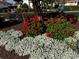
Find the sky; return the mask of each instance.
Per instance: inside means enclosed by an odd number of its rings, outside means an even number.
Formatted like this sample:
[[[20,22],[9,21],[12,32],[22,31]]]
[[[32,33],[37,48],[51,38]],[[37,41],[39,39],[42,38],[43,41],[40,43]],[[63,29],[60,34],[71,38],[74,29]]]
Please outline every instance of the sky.
[[[7,0],[7,2],[12,3],[16,3],[12,0]],[[28,5],[28,0],[23,0],[25,4],[26,2]]]
[[[7,2],[12,3],[16,3],[12,0],[7,0]]]

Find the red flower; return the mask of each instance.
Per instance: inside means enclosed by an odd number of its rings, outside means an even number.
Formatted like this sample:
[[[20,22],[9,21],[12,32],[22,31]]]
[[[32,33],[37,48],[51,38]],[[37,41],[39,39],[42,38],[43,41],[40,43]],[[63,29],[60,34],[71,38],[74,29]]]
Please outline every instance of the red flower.
[[[54,20],[51,20],[51,23],[54,24]]]
[[[24,29],[25,32],[28,28],[28,21],[26,20],[25,19],[23,23]]]
[[[58,31],[58,28],[55,28],[56,31]]]
[[[73,27],[79,27],[79,24],[77,23],[73,25],[75,26]]]
[[[37,33],[40,31],[36,30],[34,31]]]
[[[74,22],[74,18],[69,18],[70,22]]]
[[[29,21],[32,22],[33,20],[33,18],[30,18]]]
[[[51,18],[51,20],[55,20],[55,18]]]
[[[47,35],[49,38],[50,33],[46,33],[46,37]]]
[[[47,19],[46,24],[48,24],[48,20]]]
[[[61,18],[65,18],[62,14]]]
[[[55,35],[51,33],[46,33],[46,36],[51,37],[53,37]]]
[[[41,25],[39,22],[37,25],[38,29]]]
[[[40,19],[42,19],[42,16],[40,16]]]
[[[24,20],[24,25],[28,25],[28,20]]]
[[[36,16],[34,16],[34,20],[37,21],[40,19]]]
[[[68,35],[70,32],[70,30],[65,30],[65,31]]]
[[[64,20],[59,20],[59,23],[62,23],[63,21]]]

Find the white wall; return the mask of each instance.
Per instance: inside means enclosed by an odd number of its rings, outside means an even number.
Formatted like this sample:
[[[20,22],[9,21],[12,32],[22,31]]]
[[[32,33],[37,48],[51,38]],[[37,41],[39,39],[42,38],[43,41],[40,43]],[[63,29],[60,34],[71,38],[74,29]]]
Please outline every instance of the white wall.
[[[29,0],[23,0],[23,3],[27,3],[25,4],[29,5]],[[31,3],[30,2],[30,7],[33,8],[33,4]]]
[[[77,6],[77,3],[65,3],[65,6]]]

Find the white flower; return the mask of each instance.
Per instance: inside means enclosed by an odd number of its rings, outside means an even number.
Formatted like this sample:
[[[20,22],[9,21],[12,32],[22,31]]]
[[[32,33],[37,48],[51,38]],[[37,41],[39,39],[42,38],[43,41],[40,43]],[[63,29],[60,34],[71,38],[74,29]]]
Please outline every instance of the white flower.
[[[19,37],[23,35],[21,31],[15,31],[10,34],[15,37]]]
[[[79,31],[76,31],[74,35],[74,39],[75,37],[78,41],[79,39]]]
[[[6,32],[6,33],[10,34],[16,30],[13,29],[11,29]]]
[[[39,35],[34,38],[32,37],[24,37],[24,38],[20,40],[19,38],[22,34],[22,32],[14,30],[14,29],[10,30],[6,31],[8,32],[4,32],[0,31],[0,46],[5,46],[5,49],[9,51],[15,50],[15,54],[16,53],[20,56],[24,56],[28,54],[29,54],[32,56],[28,59],[46,59],[44,58],[49,59],[69,59],[74,58],[75,59],[76,56],[77,58],[77,54],[79,57],[79,55],[70,48],[66,48],[68,47],[66,43],[62,41],[57,40],[52,38],[46,37],[45,34]],[[71,41],[76,42],[77,41],[76,38],[68,37],[70,38],[65,38],[65,41],[68,42],[73,42]],[[78,36],[77,34],[76,36]]]
[[[6,50],[8,51],[12,51],[15,45],[12,41],[11,44],[9,41],[8,43],[5,47]]]
[[[2,46],[6,45],[9,40],[10,35],[9,37],[9,35],[4,35],[6,36],[1,37],[0,42],[0,47],[2,44]]]
[[[66,41],[70,43],[73,41],[73,42],[77,42],[77,39],[76,39],[72,37],[68,37],[70,38],[65,38],[65,42]]]

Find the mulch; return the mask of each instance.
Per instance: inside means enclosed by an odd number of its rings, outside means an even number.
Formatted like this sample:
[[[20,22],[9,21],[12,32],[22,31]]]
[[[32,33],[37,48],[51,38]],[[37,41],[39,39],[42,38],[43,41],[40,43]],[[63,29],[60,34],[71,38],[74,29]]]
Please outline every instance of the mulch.
[[[1,28],[0,27],[0,31],[6,31],[12,29],[23,31],[23,23],[19,23],[21,24],[18,24],[10,26],[3,28],[5,27]],[[11,24],[10,23],[10,25],[11,25]]]
[[[22,56],[20,56],[13,51],[12,52],[6,51],[4,47],[0,47],[0,57],[3,59],[29,59],[30,55]]]

